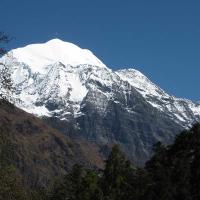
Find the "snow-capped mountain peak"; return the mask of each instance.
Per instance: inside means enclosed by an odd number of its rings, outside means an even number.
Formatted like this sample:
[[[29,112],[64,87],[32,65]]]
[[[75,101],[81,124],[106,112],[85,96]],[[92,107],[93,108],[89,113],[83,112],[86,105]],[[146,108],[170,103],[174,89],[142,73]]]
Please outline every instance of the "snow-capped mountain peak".
[[[24,63],[30,67],[33,72],[44,72],[44,66],[45,66],[59,62],[63,63],[65,65],[70,65],[75,66],[77,65],[88,64],[101,67],[106,67],[104,63],[97,58],[92,52],[86,49],[82,49],[79,47],[71,43],[62,41],[63,40],[57,39],[53,39],[45,43],[39,44],[34,44],[28,45],[22,48],[18,48],[13,50],[9,52],[18,62],[23,63]]]
[[[44,116],[54,123],[56,127],[60,127],[64,133],[69,134],[65,127],[65,123],[70,123],[74,132],[83,135],[88,141],[94,141],[100,145],[110,144],[118,142],[129,155],[135,160],[141,163],[145,160],[149,158],[152,146],[157,140],[168,144],[174,136],[175,132],[187,127],[196,122],[200,122],[200,104],[184,99],[177,98],[168,94],[163,90],[151,81],[142,73],[134,69],[127,69],[116,71],[111,70],[90,51],[81,48],[71,43],[56,39],[54,39],[42,44],[32,44],[22,48],[14,49],[0,59],[0,63],[5,64],[0,66],[0,74],[6,64],[11,71],[15,90],[12,97],[16,106],[28,112],[41,117]],[[6,92],[0,79],[0,92]]]
[[[200,119],[200,105],[187,100],[176,98],[168,94],[154,83],[149,80],[146,76],[136,69],[124,69],[116,71],[112,71],[89,50],[81,48],[74,44],[57,39],[53,39],[45,43],[39,44],[33,44],[20,48],[14,49],[0,59],[5,65],[9,65],[12,70],[13,81],[17,90],[15,96],[18,102],[17,106],[35,114],[41,115],[52,115],[57,114],[58,110],[62,113],[70,113],[74,116],[80,112],[80,108],[84,106],[83,102],[86,97],[98,92],[98,95],[102,95],[101,105],[103,105],[103,109],[98,105],[98,101],[93,100],[99,110],[105,110],[108,101],[119,102],[123,100],[116,98],[115,90],[121,90],[122,94],[125,98],[125,105],[126,105],[132,88],[136,91],[152,106],[162,112],[166,114],[175,121],[183,123],[187,122],[186,126]],[[129,107],[126,110],[134,109]]]

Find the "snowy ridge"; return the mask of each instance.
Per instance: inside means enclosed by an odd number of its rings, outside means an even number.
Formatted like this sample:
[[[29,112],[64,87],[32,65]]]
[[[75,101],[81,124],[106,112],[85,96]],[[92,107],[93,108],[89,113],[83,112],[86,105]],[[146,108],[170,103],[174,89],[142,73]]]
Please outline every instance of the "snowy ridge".
[[[129,68],[131,69],[125,69],[116,71],[117,74],[125,81],[127,81],[139,91],[140,91],[141,95],[142,93],[144,97],[148,97],[148,95],[152,95],[158,97],[158,98],[162,98],[164,96],[170,96],[167,94],[160,88],[153,83],[143,74],[137,70],[135,69]]]
[[[0,59],[4,64],[10,66],[12,72],[12,76],[15,88],[17,89],[14,95],[16,105],[26,111],[39,116],[55,116],[63,120],[67,120],[70,118],[75,118],[85,114],[80,110],[84,108],[84,100],[86,97],[92,101],[102,117],[106,111],[107,106],[110,101],[123,105],[125,110],[134,113],[134,105],[131,109],[125,102],[120,102],[120,99],[116,99],[116,94],[118,90],[124,95],[126,100],[129,97],[132,90],[136,90],[148,103],[156,109],[167,114],[170,118],[186,127],[195,122],[200,121],[200,104],[187,100],[174,97],[168,94],[152,82],[144,75],[140,72],[134,69],[127,69],[119,70],[115,72],[110,69],[90,51],[79,47],[71,43],[65,42],[58,39],[54,39],[42,44],[32,44],[25,47],[12,50],[6,55]]]
[[[145,99],[154,107],[158,109],[163,112],[168,113],[174,120],[184,122],[182,123],[187,122],[187,124],[191,124],[195,122],[198,122],[200,118],[200,105],[197,103],[193,103],[192,101],[185,99],[177,98],[168,94],[163,90],[149,80],[147,77],[137,70],[133,69],[124,69],[122,70],[118,70],[116,73],[125,81],[129,82],[132,86],[136,88],[138,92],[142,94]]]

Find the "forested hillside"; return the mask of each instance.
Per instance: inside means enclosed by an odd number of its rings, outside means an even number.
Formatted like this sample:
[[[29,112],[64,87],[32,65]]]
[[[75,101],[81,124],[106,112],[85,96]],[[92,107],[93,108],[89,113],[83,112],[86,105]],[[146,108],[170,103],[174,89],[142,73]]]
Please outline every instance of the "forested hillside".
[[[69,139],[61,134],[50,128],[38,119],[16,108],[11,104],[5,102],[1,102],[0,117],[0,195],[0,199],[5,200],[24,200],[28,199],[63,200],[67,199],[72,200],[135,200],[171,200],[186,199],[195,200],[200,199],[200,125],[196,124],[190,130],[186,130],[178,135],[173,145],[165,146],[159,142],[153,146],[154,156],[147,162],[143,168],[137,167],[127,159],[118,146],[114,146],[103,167],[102,159],[98,153],[97,147],[87,146],[86,143],[78,143]]]

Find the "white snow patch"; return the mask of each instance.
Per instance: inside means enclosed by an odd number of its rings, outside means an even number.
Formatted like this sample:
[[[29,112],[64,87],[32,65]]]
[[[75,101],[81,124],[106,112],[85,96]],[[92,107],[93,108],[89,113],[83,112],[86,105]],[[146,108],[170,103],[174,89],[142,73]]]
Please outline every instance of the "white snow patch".
[[[70,97],[70,101],[71,100],[75,102],[81,102],[85,96],[86,96],[88,91],[84,84],[80,81],[80,79],[77,74],[69,74],[67,77],[68,80],[71,85],[72,89],[71,87]]]
[[[36,106],[32,107],[30,107],[22,108],[24,107],[20,108],[27,112],[35,115],[41,117],[42,116],[46,116],[50,117],[51,115],[51,114],[48,109],[44,106]]]

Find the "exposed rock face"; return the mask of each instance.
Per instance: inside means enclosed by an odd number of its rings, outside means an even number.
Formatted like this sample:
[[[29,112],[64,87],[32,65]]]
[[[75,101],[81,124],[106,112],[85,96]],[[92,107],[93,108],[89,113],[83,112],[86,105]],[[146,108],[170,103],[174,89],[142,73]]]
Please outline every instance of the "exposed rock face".
[[[138,71],[133,69],[123,69],[125,70],[120,70],[116,72],[124,81],[128,81],[138,92],[142,94],[142,95],[146,100],[148,102],[154,107],[168,115],[169,117],[182,126],[186,128],[192,124],[200,121],[200,107],[199,103],[193,103],[192,101],[185,99],[177,98],[168,94],[149,80],[148,78]]]
[[[144,99],[136,90],[129,85],[129,90],[125,91],[119,87],[113,86],[111,89],[113,94],[112,99],[108,100],[102,91],[108,90],[110,88],[99,87],[100,92],[94,91],[88,92],[88,93],[82,104],[81,111],[85,115],[82,115],[76,119],[80,128],[79,133],[89,140],[102,145],[116,143],[120,144],[131,160],[134,160],[137,164],[141,164],[151,156],[152,145],[158,141],[162,141],[164,143],[171,143],[174,137],[174,133],[178,133],[181,127],[172,120],[165,114],[151,106]],[[128,83],[120,83],[124,85]]]
[[[174,137],[181,129],[189,127],[194,122],[200,121],[200,105],[184,99],[179,99],[169,95],[153,83],[145,76],[136,70],[133,69],[114,71],[108,68],[88,50],[82,49],[70,43],[65,42],[55,39],[43,44],[30,45],[26,47],[12,50],[0,60],[6,65],[9,65],[12,71],[14,84],[17,90],[13,96],[16,106],[28,112],[44,118],[54,127],[73,138],[85,138],[90,142],[100,145],[104,150],[105,146],[110,147],[113,143],[118,143],[132,160],[141,165],[151,154],[152,145],[159,140],[164,143],[170,143]]]

